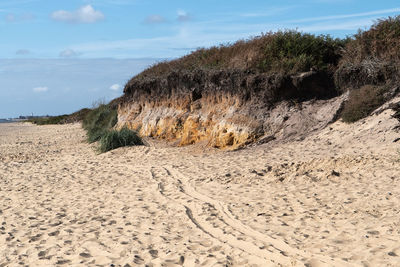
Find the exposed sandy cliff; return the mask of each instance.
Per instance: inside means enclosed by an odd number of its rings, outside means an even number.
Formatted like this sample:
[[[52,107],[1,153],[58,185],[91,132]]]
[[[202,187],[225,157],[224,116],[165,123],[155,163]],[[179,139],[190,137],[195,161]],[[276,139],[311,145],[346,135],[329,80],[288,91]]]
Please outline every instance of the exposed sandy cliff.
[[[180,145],[185,145],[203,141],[210,146],[233,149],[255,142],[266,142],[274,139],[283,140],[304,138],[306,134],[322,128],[339,118],[348,98],[347,121],[355,121],[370,114],[375,109],[399,93],[399,49],[396,45],[400,39],[400,19],[397,17],[382,21],[372,26],[370,30],[360,33],[351,40],[342,40],[293,32],[281,32],[266,35],[247,41],[240,41],[232,45],[199,50],[180,59],[155,65],[130,80],[125,87],[123,97],[119,99],[118,116],[118,127],[127,127],[139,130],[141,135],[160,138],[175,142]]]
[[[133,80],[126,86],[123,101],[119,108],[118,117],[119,127],[126,126],[136,129],[140,129],[140,133],[145,136],[151,136],[178,141],[180,145],[190,144],[206,140],[213,146],[222,148],[227,147],[236,148],[264,138],[285,138],[323,127],[334,119],[345,97],[338,97],[332,80],[326,73],[313,71],[290,76],[258,74],[238,71],[197,71],[195,72],[172,72],[166,77],[139,81]]]

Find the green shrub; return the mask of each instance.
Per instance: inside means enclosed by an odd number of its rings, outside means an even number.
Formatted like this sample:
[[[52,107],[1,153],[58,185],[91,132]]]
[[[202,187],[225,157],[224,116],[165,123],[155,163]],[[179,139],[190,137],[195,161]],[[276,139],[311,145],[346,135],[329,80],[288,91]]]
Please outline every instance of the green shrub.
[[[268,41],[266,41],[264,45],[263,54],[260,58],[258,68],[263,71],[275,71],[287,73],[293,73],[306,71],[310,70],[311,67],[322,70],[326,70],[331,66],[336,66],[340,58],[340,49],[343,48],[347,40],[334,39],[328,35],[320,35],[316,36],[311,34],[294,31],[280,31],[269,36]]]
[[[83,128],[87,131],[87,135],[89,143],[92,143],[96,141],[100,140],[101,136],[108,130],[112,128],[117,122],[117,109],[111,109],[109,105],[101,104],[99,106],[91,110],[86,116],[82,124]]]
[[[128,129],[127,128],[123,128],[120,130],[116,130],[114,129],[105,131],[102,135],[100,139],[100,145],[99,149],[101,153],[106,152],[113,149],[125,146],[143,145],[143,142],[136,132]]]
[[[359,120],[368,116],[373,111],[384,103],[385,99],[384,95],[387,90],[387,88],[383,86],[377,86],[367,85],[357,89],[351,90],[350,92],[348,101],[345,103],[344,108],[341,115],[344,122],[351,123]]]

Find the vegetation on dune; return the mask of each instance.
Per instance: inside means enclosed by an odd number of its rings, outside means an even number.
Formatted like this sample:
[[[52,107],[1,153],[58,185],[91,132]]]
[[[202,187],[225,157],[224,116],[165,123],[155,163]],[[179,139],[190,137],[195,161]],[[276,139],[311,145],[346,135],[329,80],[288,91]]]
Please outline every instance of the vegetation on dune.
[[[347,43],[338,66],[335,76],[336,84],[343,90],[350,90],[349,98],[344,108],[342,115],[343,120],[347,122],[353,122],[368,116],[375,109],[391,98],[396,94],[398,86],[400,74],[400,15],[383,20],[379,20],[368,30],[358,32],[351,41]]]
[[[363,60],[367,60],[373,58],[381,60],[385,60],[391,62],[400,62],[400,15],[395,17],[390,17],[386,19],[379,19],[373,24],[369,30],[363,31],[359,30],[359,32],[355,35],[353,40],[347,44],[340,64],[342,65],[347,63],[354,64],[361,63]]]
[[[135,79],[165,75],[173,71],[204,69],[234,69],[273,73],[283,73],[290,74],[302,71],[309,71],[311,67],[318,69],[326,70],[337,65],[340,58],[341,51],[349,39],[335,39],[327,35],[315,35],[288,30],[274,33],[270,32],[247,40],[240,40],[232,44],[221,45],[208,48],[201,48],[181,58],[169,61],[161,62],[150,67],[132,79]]]
[[[131,82],[143,79],[154,79],[166,76],[173,72],[203,70],[241,70],[259,73],[290,75],[312,69],[326,72],[330,75],[334,75],[337,89],[343,92],[350,89],[349,99],[343,111],[343,119],[348,122],[355,121],[369,115],[372,110],[393,96],[389,86],[398,84],[400,75],[400,16],[379,20],[371,26],[370,30],[360,31],[351,38],[338,39],[327,35],[316,35],[290,30],[266,33],[259,36],[229,44],[199,49],[183,57],[174,60],[161,62],[150,67],[138,75],[132,78]]]
[[[117,122],[117,109],[112,109],[109,105],[101,104],[97,107],[92,109],[86,116],[82,124],[83,128],[87,131],[88,143],[92,143],[100,140],[101,136],[108,130],[112,128]]]
[[[67,123],[82,122],[87,115],[91,110],[87,108],[84,108],[80,110],[68,115],[62,122],[63,123]]]
[[[258,60],[258,69],[265,72],[271,71],[291,74],[300,72],[309,71],[311,67],[320,70],[324,70],[333,69],[337,64],[340,58],[340,53],[348,39],[334,39],[328,35],[321,35],[317,36],[310,34],[302,33],[295,31],[287,31],[285,32],[278,32],[269,36],[263,45],[263,52]]]
[[[338,70],[335,75],[336,84],[344,90],[351,88],[359,88],[364,85],[370,84],[375,85],[397,82],[399,81],[400,65],[400,16],[395,17],[390,17],[385,20],[378,20],[368,31],[359,31],[350,42],[349,41],[344,50],[338,66]]]

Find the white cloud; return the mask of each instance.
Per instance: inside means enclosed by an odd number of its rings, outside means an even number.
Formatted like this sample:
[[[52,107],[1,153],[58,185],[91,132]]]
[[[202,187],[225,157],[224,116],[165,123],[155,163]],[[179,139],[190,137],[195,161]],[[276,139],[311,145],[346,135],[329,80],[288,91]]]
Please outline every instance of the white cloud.
[[[115,91],[117,91],[121,89],[122,88],[121,85],[117,84],[112,85],[109,89]]]
[[[60,57],[68,58],[75,57],[79,55],[78,53],[71,49],[68,49],[61,51],[59,54]]]
[[[33,91],[37,93],[44,92],[48,91],[48,87],[36,87],[32,89],[34,90]]]
[[[163,16],[155,14],[149,16],[145,19],[145,23],[151,24],[155,24],[162,23],[166,22],[166,20]]]
[[[177,17],[178,21],[179,21],[183,22],[191,20],[191,17],[186,11],[182,10],[178,10],[177,15],[178,13],[178,19]]]
[[[105,18],[104,14],[100,11],[95,10],[91,5],[86,5],[79,8],[79,9],[75,11],[71,11],[59,10],[52,13],[51,16],[52,19],[58,21],[72,23],[94,23],[102,20]]]

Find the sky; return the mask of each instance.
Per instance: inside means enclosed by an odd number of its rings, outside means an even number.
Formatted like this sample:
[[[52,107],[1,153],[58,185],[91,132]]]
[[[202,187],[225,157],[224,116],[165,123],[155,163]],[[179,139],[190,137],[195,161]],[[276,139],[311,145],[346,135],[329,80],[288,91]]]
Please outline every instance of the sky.
[[[239,39],[246,39],[266,32],[289,29],[318,34],[329,34],[335,37],[344,37],[354,35],[358,29],[366,30],[378,19],[400,14],[400,2],[392,0],[379,1],[363,0],[281,0],[277,1],[257,0],[168,0],[0,0],[0,118],[16,117],[20,115],[55,115],[73,112],[84,107],[90,107],[98,100],[108,101],[122,94],[124,85],[129,79],[154,63],[182,56],[200,47],[231,43]]]

